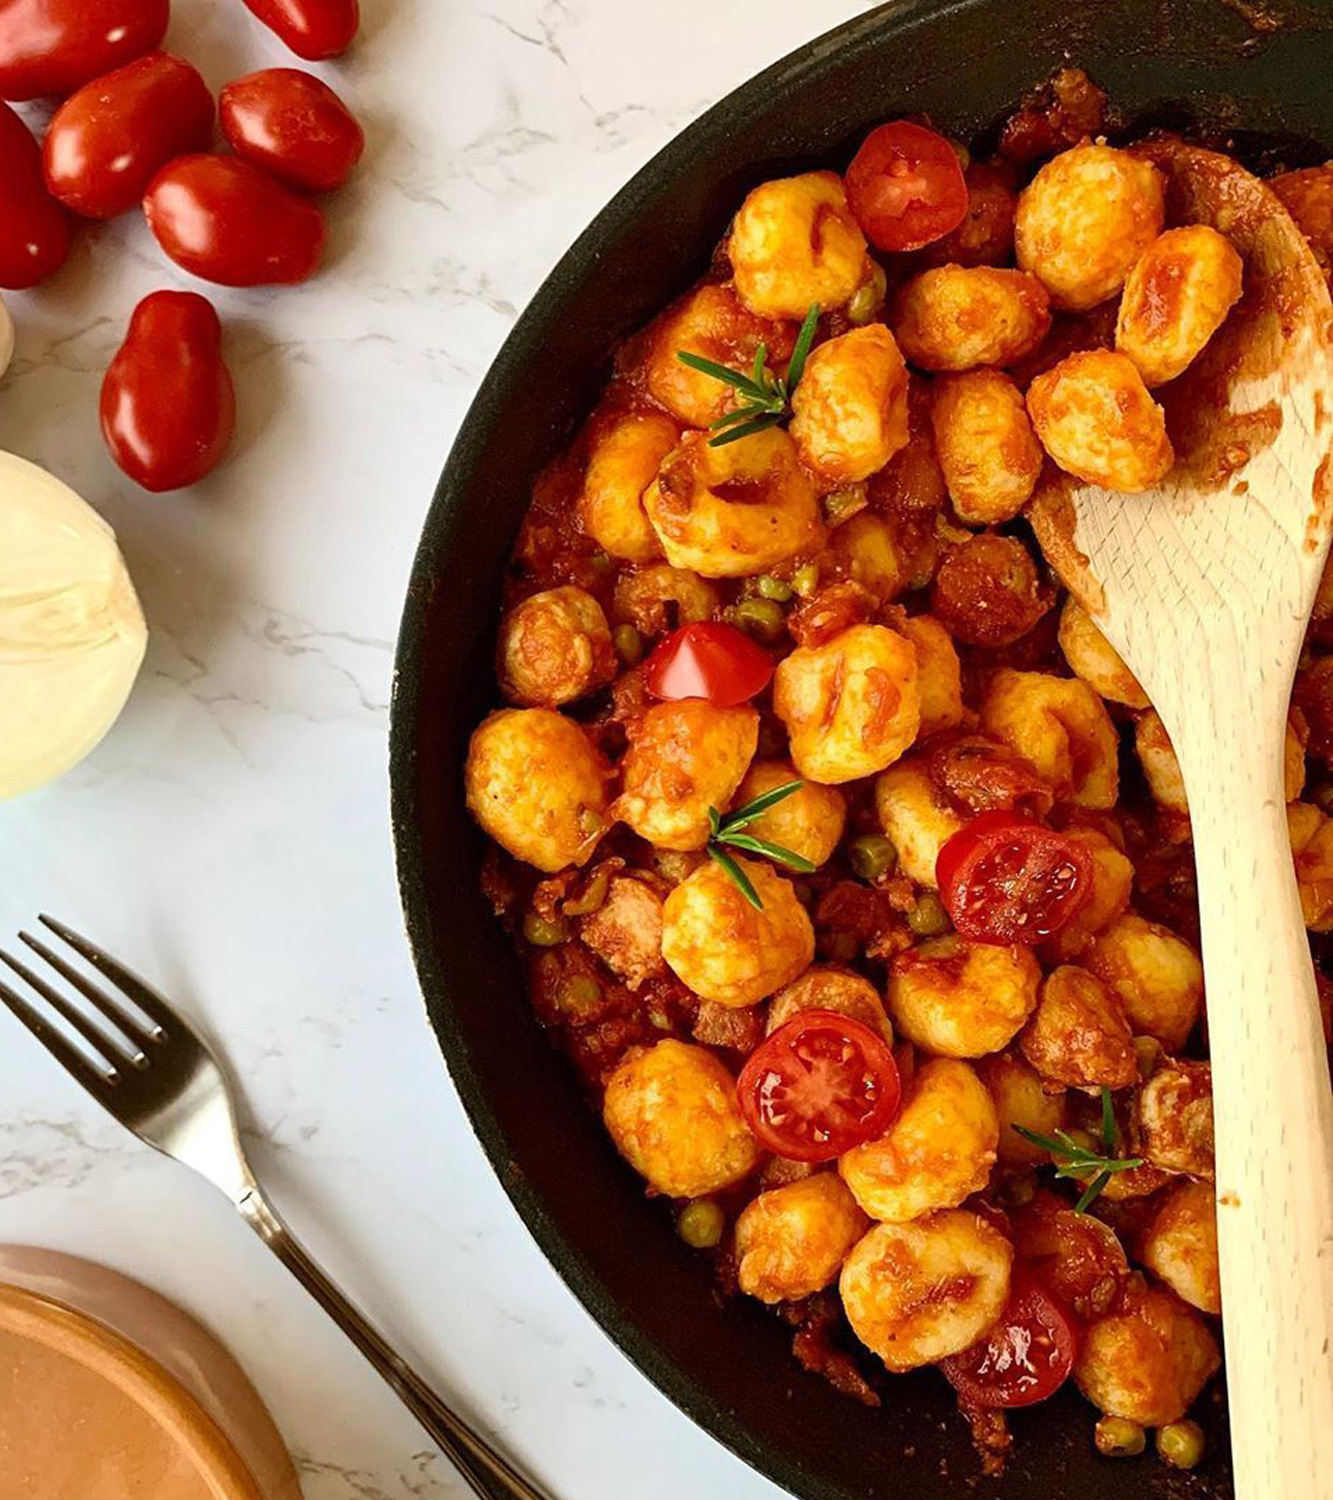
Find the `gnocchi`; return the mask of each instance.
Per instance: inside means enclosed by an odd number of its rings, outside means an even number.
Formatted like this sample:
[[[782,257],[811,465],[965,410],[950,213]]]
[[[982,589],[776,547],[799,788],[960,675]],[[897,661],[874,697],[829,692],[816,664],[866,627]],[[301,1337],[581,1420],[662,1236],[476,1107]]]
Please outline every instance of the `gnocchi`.
[[[769,1034],[802,1012],[814,1009],[827,1010],[850,1017],[869,1027],[891,1045],[894,1039],[892,1028],[878,991],[868,980],[853,972],[826,965],[814,965],[797,979],[774,995],[769,1004],[766,1029]]]
[[[1095,938],[1084,960],[1086,967],[1116,992],[1123,1004],[1135,1034],[1154,1037],[1170,1052],[1179,1052],[1193,1029],[1203,1000],[1203,973],[1201,963],[1190,945],[1163,926],[1133,913],[1124,913]]]
[[[803,462],[826,484],[845,484],[865,480],[884,466],[908,441],[908,372],[892,333],[881,324],[873,324],[835,337],[813,349],[792,400],[793,419],[789,428]]]
[[[939,1057],[976,1058],[1001,1050],[1019,1031],[1037,1006],[1040,968],[1030,950],[1018,945],[1002,946],[974,941],[951,934],[926,942],[897,956],[891,964],[887,996],[888,1010],[897,1029],[912,1042]]]
[[[1081,604],[1070,596],[1061,611],[1058,633],[1059,645],[1069,668],[1103,699],[1136,709],[1148,708],[1148,700],[1136,678]]]
[[[1023,755],[1062,797],[1076,805],[1092,809],[1107,809],[1114,806],[1119,789],[1118,744],[1113,725],[1101,700],[1083,680],[1061,678],[1039,673],[1002,669],[995,673],[981,709],[981,729]]]
[[[502,691],[510,701],[520,705],[556,707],[579,698],[609,682],[616,674],[617,662],[607,621],[598,601],[581,588],[569,585],[531,595],[508,612],[500,625],[498,675]]]
[[[1049,296],[1039,280],[1024,271],[952,265],[926,270],[905,285],[897,298],[893,328],[899,346],[911,364],[932,372],[963,371],[983,366],[1002,366],[1018,362],[1038,346],[1050,327]]]
[[[826,863],[841,840],[846,819],[846,802],[843,794],[835,788],[804,781],[799,789],[762,813],[749,824],[747,831],[753,836],[793,852],[817,867]],[[784,760],[756,761],[747,772],[735,794],[736,804],[744,805],[765,794],[799,779],[791,763]]]
[[[738,1281],[742,1291],[767,1303],[794,1301],[814,1294],[835,1281],[848,1254],[870,1226],[837,1173],[824,1171],[762,1193],[744,1208],[734,1230]]]
[[[766,318],[802,319],[812,304],[828,311],[844,306],[870,274],[866,242],[852,214],[841,179],[833,172],[813,172],[761,184],[748,195],[733,221],[728,248],[738,294],[749,311]]]
[[[632,562],[648,562],[662,556],[661,546],[644,510],[644,496],[667,454],[677,445],[680,433],[676,422],[661,413],[647,412],[626,415],[599,433],[592,444],[578,505],[579,515],[586,532],[610,556]]]
[[[936,450],[956,516],[967,525],[998,525],[1017,516],[1032,494],[1043,464],[1043,451],[1034,434],[1022,394],[1016,384],[1000,371],[983,369],[957,375],[939,383],[931,414]]]

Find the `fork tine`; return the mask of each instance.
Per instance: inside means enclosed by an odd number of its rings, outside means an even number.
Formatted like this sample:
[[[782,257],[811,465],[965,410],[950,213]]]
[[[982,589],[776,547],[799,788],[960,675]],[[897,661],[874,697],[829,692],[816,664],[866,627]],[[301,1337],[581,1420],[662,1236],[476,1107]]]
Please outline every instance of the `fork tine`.
[[[155,1024],[148,1028],[127,1012],[117,1000],[71,966],[67,961],[29,933],[21,931],[19,937],[29,948],[48,963],[72,987],[85,997],[104,1019],[109,1020],[145,1057],[149,1046],[164,1039],[163,1029]]]
[[[12,1014],[78,1082],[105,1106],[110,1107],[110,1095],[115,1085],[115,1073],[109,1077],[95,1069],[69,1041],[45,1021],[20,994],[0,979],[0,1000]]]
[[[108,1062],[114,1072],[122,1064],[136,1065],[139,1059],[146,1062],[142,1047],[131,1037],[128,1042],[118,1039],[101,1024],[105,1016],[89,1017],[31,968],[0,948],[0,959],[84,1038],[99,1056]]]
[[[51,931],[61,938],[94,968],[118,988],[151,1019],[158,1029],[161,1039],[177,1029],[190,1033],[190,1028],[153,988],[106,952],[58,920],[41,913],[38,920]]]

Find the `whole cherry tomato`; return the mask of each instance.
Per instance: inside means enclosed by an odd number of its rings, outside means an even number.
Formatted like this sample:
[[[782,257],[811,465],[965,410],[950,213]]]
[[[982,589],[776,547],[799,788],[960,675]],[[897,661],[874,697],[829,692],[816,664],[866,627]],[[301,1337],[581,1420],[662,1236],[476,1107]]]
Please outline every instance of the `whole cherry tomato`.
[[[0,98],[15,100],[69,94],[91,80],[159,47],[169,20],[170,0],[0,0]]]
[[[774,665],[768,655],[745,634],[724,622],[694,622],[675,631],[651,652],[645,666],[645,683],[649,692],[660,699],[704,698],[719,706],[730,707],[745,703],[766,687],[774,674]]]
[[[192,274],[220,284],[238,286],[302,282],[318,268],[326,233],[323,217],[316,206],[244,161],[210,154],[181,157],[161,170],[149,186],[143,205],[150,228],[167,255]]]
[[[1030,1269],[1018,1262],[1014,1269],[1006,1308],[993,1328],[979,1343],[940,1362],[940,1368],[967,1405],[985,1408],[1016,1408],[1034,1404],[1053,1395],[1071,1374],[1077,1350],[1078,1334],[1073,1315]]]
[[[139,204],[155,172],[174,158],[206,147],[211,139],[214,110],[212,96],[198,71],[189,63],[164,52],[154,52],[82,87],[58,109],[49,126],[43,152],[46,181],[50,192],[74,212],[96,219],[108,219]]]
[[[70,241],[69,220],[62,207],[48,194],[42,174],[41,149],[21,118],[6,104],[0,101],[0,287],[17,290],[34,286],[61,267],[68,253]]]
[[[350,46],[359,26],[358,0],[243,0],[251,12],[264,24],[274,31],[294,53],[308,60],[323,60],[339,56]]]
[[[879,249],[889,251],[914,251],[954,230],[968,212],[968,192],[960,163],[949,141],[935,132],[903,120],[880,126],[868,135],[844,175],[851,210],[868,239]]]
[[[832,1160],[855,1145],[884,1135],[897,1113],[902,1088],[893,1054],[883,1040],[864,1024],[832,1011],[810,1010],[801,1013],[774,1031],[749,1058],[738,1079],[738,1100],[749,1129],[764,1148],[787,1159],[812,1162]]]
[[[229,83],[220,94],[221,130],[237,155],[298,189],[315,192],[333,191],[344,183],[360,159],[364,146],[364,133],[353,115],[336,93],[312,74],[296,69],[277,68],[260,71]]]
[[[975,940],[1000,944],[1035,943],[1061,930],[1085,903],[1092,889],[1092,860],[1086,846],[1061,833],[1007,811],[997,810],[981,814],[949,838],[938,853],[936,871],[942,901],[959,933]]]
[[[145,297],[133,312],[127,336],[104,377],[99,410],[106,444],[120,468],[145,489],[158,493],[192,484],[212,471],[226,454],[235,428],[234,386],[221,352],[221,323],[209,300],[192,292],[161,291]]]

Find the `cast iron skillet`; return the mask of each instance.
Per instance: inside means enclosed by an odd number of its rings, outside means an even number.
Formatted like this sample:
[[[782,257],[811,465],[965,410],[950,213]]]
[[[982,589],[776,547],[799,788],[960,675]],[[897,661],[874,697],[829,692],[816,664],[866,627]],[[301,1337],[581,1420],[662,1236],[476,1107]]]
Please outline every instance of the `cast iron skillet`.
[[[904,0],[875,10],[806,46],[731,94],[666,148],[608,205],[557,266],[507,340],[461,428],[426,521],[402,621],[392,719],[393,817],[406,918],[431,1022],[475,1130],[519,1213],[568,1285],[626,1354],[677,1404],[733,1451],[795,1494],[815,1500],[885,1497],[950,1500],[969,1495],[979,1464],[943,1381],[934,1373],[893,1381],[884,1408],[872,1412],[844,1398],[793,1363],[787,1329],[747,1298],[718,1305],[707,1261],[679,1245],[662,1208],[649,1203],[530,1014],[518,965],[476,888],[481,842],[462,805],[462,761],[469,733],[493,701],[491,655],[500,577],[535,475],[593,403],[616,344],[698,276],[743,194],[762,179],[815,165],[844,166],[867,127],[898,114],[923,112],[965,140],[989,130],[1025,92],[1072,58],[1109,90],[1131,128],[1165,123],[1225,141],[1250,165],[1307,165],[1333,153],[1333,12],[1328,1],[1249,0]],[[979,1493],[1039,1500],[1232,1494],[1220,1397],[1209,1412],[1214,1456],[1194,1476],[1175,1475],[1151,1459],[1129,1464],[1098,1459],[1091,1446],[1092,1409],[1073,1393],[1015,1417],[1016,1452],[1005,1477]]]

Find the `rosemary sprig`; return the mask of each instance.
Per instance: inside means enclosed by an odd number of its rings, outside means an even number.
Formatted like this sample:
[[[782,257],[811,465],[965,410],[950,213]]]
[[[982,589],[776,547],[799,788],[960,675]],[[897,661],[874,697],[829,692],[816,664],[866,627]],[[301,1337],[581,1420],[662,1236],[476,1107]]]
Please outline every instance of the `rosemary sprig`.
[[[710,428],[716,435],[710,439],[710,446],[721,446],[778,425],[790,415],[791,396],[802,377],[820,313],[819,304],[812,304],[801,326],[785,376],[778,376],[767,368],[767,346],[762,342],[758,344],[751,372],[747,374],[688,351],[677,351],[676,358],[688,367],[733,387],[743,399],[739,405],[713,422]]]
[[[1075,1213],[1083,1213],[1106,1187],[1113,1175],[1142,1166],[1143,1158],[1120,1158],[1114,1154],[1121,1149],[1120,1134],[1115,1119],[1111,1091],[1104,1086],[1101,1091],[1102,1110],[1100,1152],[1084,1146],[1065,1132],[1057,1129],[1054,1140],[1015,1124],[1011,1128],[1025,1140],[1050,1154],[1054,1160],[1057,1178],[1089,1179],[1075,1207]]]
[[[727,846],[765,857],[800,873],[810,873],[816,868],[808,859],[786,848],[755,837],[744,831],[759,816],[803,787],[802,780],[793,780],[760,795],[724,817],[714,806],[707,809],[712,834],[705,851],[725,872],[753,907],[762,911],[763,903],[752,883],[740,865],[727,851]]]

